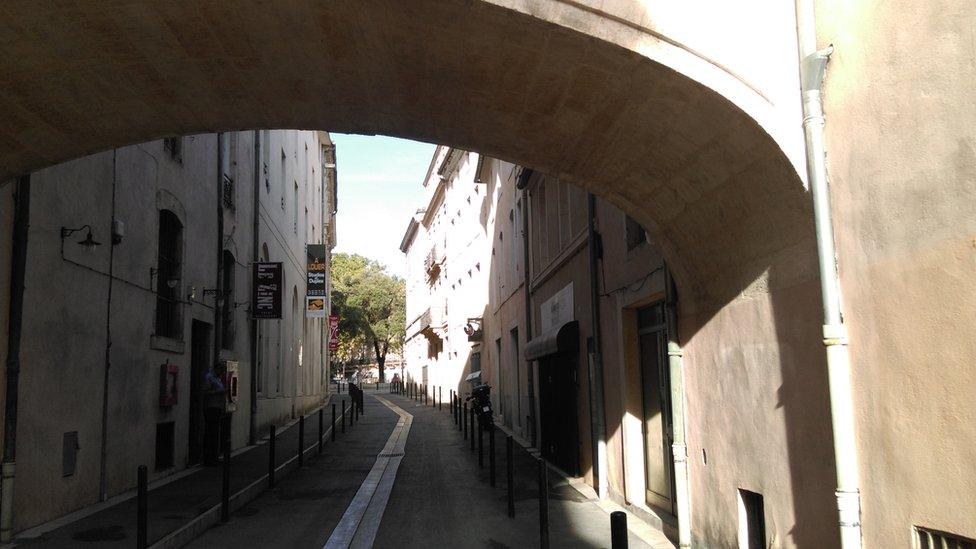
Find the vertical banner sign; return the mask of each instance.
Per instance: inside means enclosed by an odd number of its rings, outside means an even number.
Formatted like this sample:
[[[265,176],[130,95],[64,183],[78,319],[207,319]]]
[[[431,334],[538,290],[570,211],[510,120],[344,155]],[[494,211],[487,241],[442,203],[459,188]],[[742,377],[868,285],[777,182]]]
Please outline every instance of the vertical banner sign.
[[[283,271],[281,262],[254,262],[252,272],[252,316],[256,319],[282,319]]]
[[[335,351],[338,349],[339,337],[339,316],[335,314],[332,314],[328,316],[329,322],[329,351]]]
[[[326,314],[325,307],[326,297],[326,278],[327,274],[326,263],[326,244],[308,244],[307,249],[307,285],[306,308],[306,318],[325,318]]]

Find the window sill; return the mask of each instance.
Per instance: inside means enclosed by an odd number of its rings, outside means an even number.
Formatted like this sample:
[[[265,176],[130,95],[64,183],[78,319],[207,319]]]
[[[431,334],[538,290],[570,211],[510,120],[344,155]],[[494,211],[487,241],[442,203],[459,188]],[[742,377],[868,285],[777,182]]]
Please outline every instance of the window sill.
[[[184,341],[162,336],[152,335],[150,338],[150,347],[153,349],[165,351],[173,353],[182,354],[185,352],[185,346]]]

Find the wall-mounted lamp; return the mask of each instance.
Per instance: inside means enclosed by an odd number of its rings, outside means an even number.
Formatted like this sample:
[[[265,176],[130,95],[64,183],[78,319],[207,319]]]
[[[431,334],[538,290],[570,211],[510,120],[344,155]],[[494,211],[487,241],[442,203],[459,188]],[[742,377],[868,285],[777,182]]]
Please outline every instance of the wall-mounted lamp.
[[[60,231],[62,251],[65,239],[69,237],[73,234],[80,231],[87,230],[85,238],[77,243],[85,248],[86,251],[90,253],[94,251],[95,247],[101,245],[101,243],[93,239],[92,230],[91,226],[86,224],[78,228],[68,228],[62,226]]]

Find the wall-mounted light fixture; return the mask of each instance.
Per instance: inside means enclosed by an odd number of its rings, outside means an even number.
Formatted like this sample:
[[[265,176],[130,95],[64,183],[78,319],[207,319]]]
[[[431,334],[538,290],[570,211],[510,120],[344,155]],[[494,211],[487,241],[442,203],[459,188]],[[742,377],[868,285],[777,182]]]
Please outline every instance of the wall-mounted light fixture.
[[[90,253],[94,251],[94,248],[102,244],[94,239],[92,233],[92,229],[90,225],[86,224],[78,228],[69,228],[62,226],[60,231],[62,254],[64,247],[64,241],[74,233],[85,230],[87,231],[85,238],[76,243],[84,247],[86,251]]]

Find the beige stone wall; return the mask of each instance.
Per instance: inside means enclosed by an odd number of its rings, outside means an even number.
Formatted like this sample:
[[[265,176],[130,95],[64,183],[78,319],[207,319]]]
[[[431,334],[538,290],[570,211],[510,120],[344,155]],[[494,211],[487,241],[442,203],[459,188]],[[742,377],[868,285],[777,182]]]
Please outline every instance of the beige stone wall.
[[[976,291],[972,288],[976,266],[976,106],[971,98],[976,79],[974,56],[976,8],[966,0],[873,3],[821,0],[817,7],[819,42],[835,44],[825,88],[828,157],[846,321],[849,327],[862,487],[865,547],[909,546],[911,526],[918,525],[976,538],[976,407],[972,382],[976,373]]]

